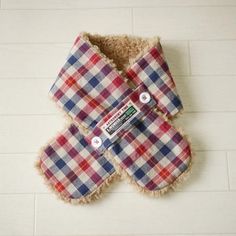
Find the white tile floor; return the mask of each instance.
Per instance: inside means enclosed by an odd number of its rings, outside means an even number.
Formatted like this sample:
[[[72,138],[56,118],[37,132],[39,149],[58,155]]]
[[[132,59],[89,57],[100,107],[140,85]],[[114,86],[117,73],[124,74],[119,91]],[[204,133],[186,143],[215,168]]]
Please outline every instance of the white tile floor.
[[[6,236],[13,235],[63,236],[82,235],[170,235],[174,236],[191,235],[199,236],[214,235],[236,235],[236,91],[236,0],[98,0],[1,0],[0,19],[0,193],[0,235]],[[196,154],[196,161],[191,178],[176,192],[160,199],[154,199],[141,195],[126,183],[120,183],[110,189],[104,199],[88,206],[71,206],[59,200],[47,189],[42,180],[33,167],[38,149],[51,137],[63,128],[64,120],[55,106],[47,99],[47,93],[66,57],[72,42],[80,30],[108,34],[128,33],[146,36],[161,35],[165,52],[185,107],[185,113],[176,121],[176,125],[182,126],[192,139]]]

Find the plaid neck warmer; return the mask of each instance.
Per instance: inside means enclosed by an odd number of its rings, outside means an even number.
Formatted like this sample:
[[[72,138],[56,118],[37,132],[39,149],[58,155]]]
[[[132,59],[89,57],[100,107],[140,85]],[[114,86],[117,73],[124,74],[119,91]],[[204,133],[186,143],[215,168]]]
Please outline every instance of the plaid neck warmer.
[[[104,36],[81,33],[75,41],[67,59],[49,93],[55,103],[71,117],[71,123],[43,148],[39,155],[38,168],[45,178],[47,183],[66,201],[78,203],[86,203],[101,196],[102,191],[116,179],[123,177],[136,186],[141,191],[156,196],[160,195],[175,187],[189,171],[192,157],[190,146],[185,136],[172,126],[169,120],[179,113],[183,107],[180,98],[177,93],[175,84],[170,72],[158,37],[150,39],[130,36]]]

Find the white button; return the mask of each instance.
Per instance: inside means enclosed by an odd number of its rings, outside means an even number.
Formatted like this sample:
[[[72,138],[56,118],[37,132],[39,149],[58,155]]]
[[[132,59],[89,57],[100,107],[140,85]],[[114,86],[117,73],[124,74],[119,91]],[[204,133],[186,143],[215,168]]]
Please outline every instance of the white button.
[[[96,136],[92,138],[91,143],[94,148],[99,148],[102,144],[102,139],[100,137]]]
[[[151,97],[149,93],[147,92],[142,92],[139,96],[139,100],[143,103],[145,104],[149,102],[151,99]]]

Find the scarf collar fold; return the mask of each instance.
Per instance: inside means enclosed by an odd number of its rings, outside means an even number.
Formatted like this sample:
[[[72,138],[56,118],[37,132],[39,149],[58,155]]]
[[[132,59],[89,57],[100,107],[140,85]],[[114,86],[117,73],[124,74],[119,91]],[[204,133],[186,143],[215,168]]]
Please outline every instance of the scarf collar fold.
[[[62,108],[79,124],[87,128],[94,128],[99,121],[106,114],[136,88],[141,84],[144,84],[155,99],[157,103],[157,109],[169,117],[176,115],[183,107],[173,79],[168,66],[164,57],[159,37],[144,39],[139,37],[125,36],[108,36],[92,35],[88,33],[81,33],[75,41],[67,60],[60,72],[56,81],[53,85],[50,91],[50,95],[56,102]]]

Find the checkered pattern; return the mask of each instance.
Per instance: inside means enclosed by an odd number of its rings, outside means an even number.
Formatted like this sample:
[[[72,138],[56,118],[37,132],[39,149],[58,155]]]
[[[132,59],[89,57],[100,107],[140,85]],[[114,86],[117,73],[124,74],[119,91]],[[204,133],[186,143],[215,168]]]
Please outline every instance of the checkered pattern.
[[[131,129],[133,125],[146,115],[150,110],[156,106],[156,102],[153,98],[146,104],[142,103],[139,99],[139,95],[143,92],[147,91],[147,87],[143,84],[139,86],[133,91],[124,99],[119,103],[120,104],[105,116],[103,118],[96,126],[85,138],[89,144],[90,143],[91,143],[92,138],[95,136],[99,136],[103,141],[102,145],[98,149],[99,152],[102,152],[106,150],[118,139],[122,139],[124,134],[130,129]],[[119,129],[117,133],[114,137],[110,138],[105,135],[101,127],[105,124],[104,123],[107,121],[118,111],[130,101],[132,101],[136,106],[139,110],[138,114],[136,116],[120,129]]]
[[[106,114],[115,107],[129,94],[131,90],[120,75],[99,55],[97,53],[84,39],[79,37],[76,41],[71,51],[66,63],[61,70],[57,79],[50,90],[50,94],[57,104],[61,107],[73,118],[75,122],[81,124],[87,128],[93,128],[102,118]]]
[[[63,108],[74,120],[77,123],[81,124],[85,127],[90,128],[94,128],[99,121],[110,111],[114,108],[131,92],[129,87],[119,73],[110,66],[89,44],[83,38],[79,37],[72,48],[67,60],[60,72],[56,81],[50,89],[50,94],[57,104]],[[172,116],[178,113],[182,108],[182,104],[176,90],[176,87],[162,52],[161,45],[151,49],[142,57],[133,64],[126,72],[127,77],[137,86],[141,84],[145,84],[151,94],[152,93],[157,102],[157,106],[165,115]]]
[[[155,113],[156,112],[150,111],[143,121],[136,122],[133,126],[121,139],[116,141],[113,146],[111,146],[110,150],[113,155],[115,160],[120,166],[124,170],[142,187],[151,191],[155,191],[163,188],[170,184],[188,168],[191,156],[190,148],[188,142],[167,122]]]
[[[146,85],[150,93],[152,93],[154,97],[158,103],[157,108],[165,114],[170,117],[176,115],[183,107],[180,99],[178,95],[174,81],[169,70],[169,68],[164,57],[161,45],[160,46],[151,48],[148,52],[128,69],[126,73],[128,78],[136,84],[140,84],[142,83]]]
[[[92,193],[109,177],[115,173],[115,170],[108,160],[93,149],[86,141],[80,133],[78,128],[72,123],[69,127],[58,135],[55,140],[48,144],[40,158],[40,165],[46,177],[58,192],[62,194],[65,198],[77,199],[81,198]]]
[[[83,37],[79,36],[72,48],[66,62],[50,90],[50,94],[54,101],[72,117],[74,124],[59,134],[56,139],[47,146],[40,157],[40,165],[46,177],[58,191],[67,198],[78,199],[85,197],[94,192],[109,176],[117,174],[111,163],[102,154],[107,148],[113,153],[115,161],[142,187],[152,191],[160,189],[172,182],[187,168],[190,157],[190,152],[188,144],[176,130],[155,113],[150,110],[155,106],[168,116],[172,116],[179,112],[182,107],[174,82],[164,58],[160,45],[151,49],[131,66],[126,72],[127,78],[137,86],[135,90],[131,89],[121,76]],[[129,99],[133,100],[141,112],[111,140],[103,136],[99,126]],[[151,103],[144,105],[139,104],[138,96],[141,91],[149,91],[152,96]],[[91,139],[95,135],[101,136],[103,141],[102,148],[96,150],[91,145]],[[85,137],[79,131],[77,123],[89,129],[90,133]]]

